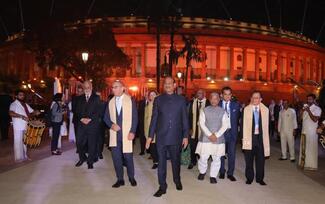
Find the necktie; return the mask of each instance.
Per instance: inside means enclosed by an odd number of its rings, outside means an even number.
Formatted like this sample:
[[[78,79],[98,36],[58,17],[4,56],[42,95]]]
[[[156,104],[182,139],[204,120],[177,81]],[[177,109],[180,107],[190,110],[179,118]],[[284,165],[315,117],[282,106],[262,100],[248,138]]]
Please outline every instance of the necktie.
[[[198,108],[199,111],[201,109],[202,101],[199,101]]]
[[[87,93],[86,97],[86,101],[87,103],[89,99],[89,95]]]
[[[259,134],[259,114],[258,107],[255,107],[254,114],[255,129],[255,134]]]
[[[229,116],[228,106],[228,102],[225,102],[225,107],[224,108],[228,116]]]

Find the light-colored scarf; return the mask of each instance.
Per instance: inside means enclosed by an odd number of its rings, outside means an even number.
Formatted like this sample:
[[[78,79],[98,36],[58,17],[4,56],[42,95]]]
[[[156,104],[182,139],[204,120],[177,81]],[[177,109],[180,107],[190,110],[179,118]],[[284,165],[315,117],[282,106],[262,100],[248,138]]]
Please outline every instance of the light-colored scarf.
[[[132,140],[128,140],[128,134],[130,133],[132,120],[132,101],[130,96],[126,94],[123,94],[122,103],[122,114],[123,122],[122,129],[122,149],[123,153],[132,153],[133,149]],[[110,101],[108,106],[111,120],[115,125],[116,123],[116,118],[117,120],[116,111],[116,97],[114,96]],[[112,147],[116,147],[117,145],[117,132],[116,132],[111,129],[110,130],[110,137],[109,146]]]
[[[197,115],[197,111],[198,101],[199,101],[196,97],[193,101],[192,110],[192,133],[191,138],[194,139],[195,139],[195,135],[197,124],[198,120],[197,122],[197,117],[200,117]],[[204,98],[202,101],[201,108],[200,106],[200,110],[199,112],[205,108],[206,103],[206,99]],[[201,128],[198,128],[198,137],[200,137],[201,133]]]
[[[249,104],[251,105],[246,106],[244,110],[243,127],[243,143],[242,148],[245,150],[252,150],[252,136],[253,109],[253,105]],[[270,152],[269,133],[269,111],[267,107],[263,104],[261,103],[259,107],[259,109],[261,113],[263,140],[264,151],[264,155],[265,157],[270,156]]]
[[[145,108],[144,125],[145,137],[148,138],[149,136],[149,129],[151,121],[152,115],[153,105],[153,101],[149,102]],[[155,143],[155,136],[154,139],[153,138],[152,143]]]

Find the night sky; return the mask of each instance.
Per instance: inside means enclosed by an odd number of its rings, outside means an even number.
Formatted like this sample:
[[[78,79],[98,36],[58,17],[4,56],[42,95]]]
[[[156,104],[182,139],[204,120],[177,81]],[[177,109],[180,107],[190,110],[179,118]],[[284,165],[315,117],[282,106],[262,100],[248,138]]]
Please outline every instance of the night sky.
[[[21,0],[22,6],[25,29],[31,29],[45,19],[51,18],[60,21],[70,21],[87,17],[114,16],[128,16],[132,14],[139,16],[146,16],[159,13],[173,14],[177,11],[181,11],[183,16],[202,17],[207,17],[223,19],[229,19],[229,15],[234,20],[249,22],[268,25],[268,19],[265,7],[265,1],[267,6],[272,26],[278,27],[295,32],[300,32],[302,24],[306,0],[120,0],[116,1],[110,0]],[[22,26],[19,5],[19,0],[0,0],[0,41],[6,40],[6,31],[11,34],[22,30]],[[322,26],[325,21],[325,0],[307,0],[307,7],[305,20],[303,34],[316,41]],[[320,36],[319,42],[323,47],[325,44],[325,25],[323,31]],[[89,14],[88,11],[92,2],[94,2]],[[51,15],[51,5],[53,5],[52,16]]]

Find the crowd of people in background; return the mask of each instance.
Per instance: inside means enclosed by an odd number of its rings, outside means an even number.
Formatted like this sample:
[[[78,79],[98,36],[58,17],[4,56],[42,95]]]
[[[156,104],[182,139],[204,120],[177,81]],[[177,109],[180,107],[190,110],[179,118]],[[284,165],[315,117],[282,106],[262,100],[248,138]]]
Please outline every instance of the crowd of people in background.
[[[205,90],[199,89],[191,99],[175,93],[176,84],[173,78],[167,76],[164,80],[164,92],[149,91],[143,99],[138,101],[129,95],[123,82],[118,80],[112,84],[112,93],[107,100],[101,99],[100,94],[95,92],[90,81],[85,81],[82,86],[78,87],[76,93],[69,102],[63,101],[63,95],[59,93],[55,94],[47,112],[48,127],[51,127],[52,135],[50,149],[52,155],[61,155],[60,144],[60,137],[63,126],[66,126],[64,115],[68,115],[69,140],[76,143],[76,149],[79,159],[75,166],[80,167],[86,162],[89,169],[94,169],[94,163],[103,158],[103,151],[107,138],[107,147],[111,152],[117,180],[112,187],[116,188],[125,185],[123,173],[125,165],[131,186],[137,186],[133,158],[134,138],[139,137],[140,156],[149,153],[153,163],[152,169],[157,169],[158,174],[159,188],[154,196],[159,197],[166,193],[167,188],[166,177],[166,161],[171,159],[173,178],[177,190],[183,190],[180,174],[180,165],[185,163],[190,171],[197,165],[199,171],[198,180],[204,180],[208,167],[209,160],[212,159],[210,170],[210,183],[217,184],[217,177],[235,182],[236,147],[239,143],[244,154],[246,166],[245,170],[246,184],[251,184],[254,179],[261,185],[266,185],[264,178],[264,171],[265,161],[270,155],[270,142],[281,142],[281,154],[279,160],[284,161],[289,159],[292,163],[296,163],[295,142],[300,138],[298,165],[307,170],[318,170],[318,157],[319,135],[324,132],[325,120],[321,118],[322,112],[314,94],[309,94],[305,102],[290,104],[288,100],[271,101],[267,106],[262,103],[263,95],[258,91],[252,92],[248,105],[238,102],[233,94],[231,87],[223,87],[220,92],[213,91],[207,95]],[[8,140],[8,131],[12,120],[14,144],[14,159],[18,162],[28,159],[27,148],[23,141],[23,137],[29,119],[40,114],[37,110],[33,110],[30,105],[26,103],[25,91],[20,90],[16,92],[14,102],[8,94],[2,94],[0,102],[0,117],[1,139]],[[181,161],[184,152],[188,152],[188,162]]]

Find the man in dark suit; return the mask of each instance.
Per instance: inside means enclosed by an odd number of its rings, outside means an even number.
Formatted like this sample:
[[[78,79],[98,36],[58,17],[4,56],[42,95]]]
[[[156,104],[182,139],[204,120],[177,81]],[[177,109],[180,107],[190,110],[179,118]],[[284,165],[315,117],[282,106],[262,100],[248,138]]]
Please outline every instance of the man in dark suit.
[[[8,139],[8,133],[10,122],[9,109],[10,105],[13,101],[11,97],[6,93],[5,92],[6,91],[4,87],[4,92],[2,93],[0,95],[0,120],[1,140],[5,140]]]
[[[228,161],[228,165],[227,178],[232,181],[236,181],[236,179],[233,174],[234,174],[235,165],[236,147],[237,140],[238,134],[238,125],[240,114],[240,107],[239,103],[233,100],[232,99],[232,89],[229,87],[224,87],[222,90],[222,99],[219,104],[219,106],[225,109],[227,114],[230,118],[231,126],[224,134],[226,144],[226,148]],[[225,169],[225,157],[224,155],[221,159],[221,165],[219,173],[219,177],[220,179],[224,179],[226,170]]]
[[[77,151],[76,151],[78,154],[78,135],[77,133],[78,129],[78,125],[79,121],[77,115],[76,117],[77,113],[78,112],[76,112],[80,96],[84,94],[83,89],[82,87],[78,87],[76,93],[76,95],[72,97],[71,102],[71,104],[72,110],[71,110],[74,116],[72,120],[72,122],[74,126],[76,141],[76,145]]]
[[[138,120],[137,135],[139,138],[140,144],[140,148],[141,150],[139,155],[144,155],[145,153],[145,146],[146,140],[145,136],[144,123],[144,117],[145,107],[147,104],[147,98],[143,98],[145,99],[139,101],[138,110]]]
[[[186,104],[186,100],[183,96],[177,95],[174,92],[176,85],[174,79],[171,77],[166,77],[164,81],[164,89],[165,93],[155,98],[153,106],[153,111],[149,131],[149,137],[146,143],[146,148],[148,149],[156,133],[156,143],[158,154],[158,178],[160,187],[154,195],[156,198],[166,193],[167,187],[166,179],[167,161],[167,154],[168,152],[172,163],[173,176],[173,180],[176,185],[176,190],[182,190],[182,185],[180,175],[180,159],[182,146],[185,148],[188,144],[189,124]]]
[[[206,99],[204,90],[200,89],[196,92],[196,96],[190,104],[189,109],[189,117],[190,133],[191,139],[190,137],[189,142],[191,150],[191,162],[188,167],[188,169],[191,169],[196,165],[197,161],[197,156],[195,153],[198,142],[198,138],[200,137],[201,131],[201,130],[198,124],[200,112],[202,110],[206,107],[210,105],[210,101]]]
[[[83,82],[84,94],[80,96],[78,100],[78,104],[76,108],[76,117],[78,120],[78,127],[77,132],[78,142],[79,162],[75,165],[78,167],[82,165],[86,160],[88,165],[88,169],[93,169],[93,162],[97,161],[98,151],[97,152],[98,144],[98,132],[100,128],[100,125],[102,113],[100,98],[92,89],[92,82],[88,81]],[[88,157],[85,155],[88,151]]]

